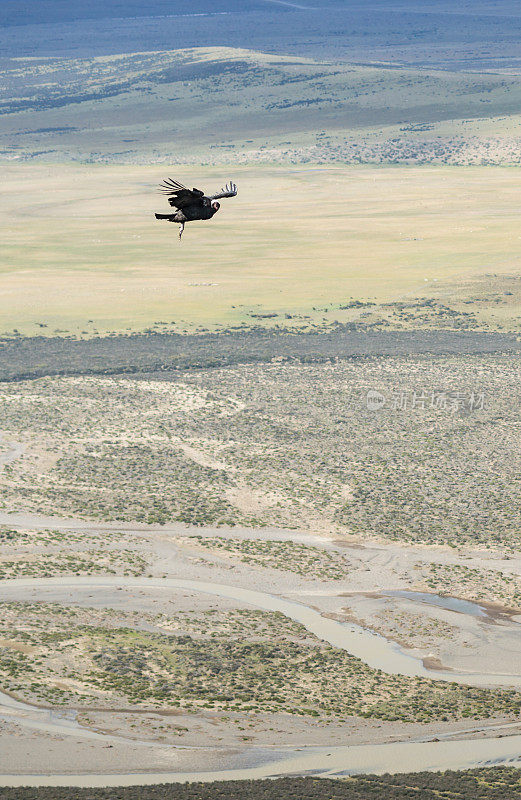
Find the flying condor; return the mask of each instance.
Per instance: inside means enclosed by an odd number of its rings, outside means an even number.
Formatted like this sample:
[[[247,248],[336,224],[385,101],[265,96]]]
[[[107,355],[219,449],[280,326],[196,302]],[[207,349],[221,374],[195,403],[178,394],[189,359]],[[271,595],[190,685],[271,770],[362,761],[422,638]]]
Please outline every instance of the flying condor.
[[[185,224],[190,221],[211,219],[220,207],[218,199],[237,196],[237,187],[232,181],[217,193],[212,195],[207,195],[197,188],[189,189],[177,181],[170,179],[165,179],[160,185],[160,191],[167,195],[169,204],[175,209],[172,213],[165,214],[155,213],[156,219],[165,220],[180,224],[179,238],[181,239]]]

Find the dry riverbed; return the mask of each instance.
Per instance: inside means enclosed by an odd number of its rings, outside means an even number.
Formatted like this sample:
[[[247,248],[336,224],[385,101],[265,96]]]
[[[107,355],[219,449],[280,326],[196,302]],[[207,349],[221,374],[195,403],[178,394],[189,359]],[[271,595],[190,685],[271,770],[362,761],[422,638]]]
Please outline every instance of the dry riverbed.
[[[72,720],[77,727],[67,736],[59,726],[47,729],[27,711],[2,708],[1,739],[11,756],[12,771],[62,770],[64,752],[69,753],[68,768],[110,772],[115,764],[141,769],[189,770],[201,765],[200,744],[210,749],[203,759],[209,770],[223,763],[241,768],[292,748],[460,737],[504,736],[516,733],[521,695],[506,688],[473,688],[425,678],[406,678],[379,671],[332,647],[281,613],[262,610],[249,603],[189,589],[164,591],[124,582],[179,578],[241,587],[298,602],[320,612],[324,618],[356,623],[397,643],[420,664],[471,674],[516,674],[521,649],[513,590],[521,581],[521,559],[500,552],[397,545],[374,541],[363,544],[314,535],[310,532],[188,529],[182,525],[128,528],[70,521],[26,517],[23,523],[3,515],[1,522],[3,577],[27,578],[32,585],[2,582],[2,687],[19,699],[41,707],[40,716]],[[425,583],[425,576],[445,576],[462,563],[469,565],[456,595],[475,602],[453,609]],[[115,584],[95,584],[102,565]],[[480,599],[488,592],[487,601],[504,605],[502,614]],[[90,575],[94,584],[73,585]],[[88,559],[84,554],[96,551],[97,558]],[[97,736],[85,741],[85,730]]]

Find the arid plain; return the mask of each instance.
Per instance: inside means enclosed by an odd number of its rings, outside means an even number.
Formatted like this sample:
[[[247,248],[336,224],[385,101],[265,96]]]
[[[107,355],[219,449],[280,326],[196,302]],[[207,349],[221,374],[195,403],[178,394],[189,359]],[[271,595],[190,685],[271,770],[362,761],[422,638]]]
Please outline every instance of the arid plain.
[[[521,585],[515,481],[518,446],[511,432],[517,406],[517,357],[499,353],[486,356],[419,356],[311,364],[269,363],[126,377],[58,377],[2,384],[3,456],[1,529],[3,737],[14,783],[25,775],[128,774],[140,782],[145,774],[253,776],[285,772],[284,761],[317,754],[316,747],[352,748],[340,765],[347,769],[361,752],[361,770],[392,771],[392,755],[379,750],[376,766],[357,747],[443,741],[505,740],[507,748],[519,732],[520,687],[518,674]],[[436,762],[438,767],[462,764],[457,745]],[[377,411],[368,406],[368,391],[378,391],[386,401]],[[480,754],[471,752],[465,766],[484,763]],[[509,437],[510,459],[497,460]]]
[[[4,167],[4,190],[0,220],[4,233],[2,333],[87,336],[155,330],[181,332],[257,324],[299,329],[348,322],[409,327],[520,330],[521,300],[518,212],[520,193],[515,167],[279,166],[234,167],[232,176],[240,188],[238,197],[226,201],[212,222],[188,224],[183,243],[177,240],[177,225],[155,221],[153,212],[169,209],[156,185],[167,174],[216,192],[230,175],[229,167],[95,166],[18,164]]]
[[[0,344],[0,729],[2,793],[32,783],[36,794],[6,794],[31,800],[45,786],[96,787],[302,775],[328,777],[521,765],[521,621],[519,361],[521,326],[519,137],[521,15],[511,0],[452,5],[436,0],[427,8],[378,0],[366,3],[236,0],[163,3],[142,2],[26,3],[0,8],[0,158],[4,178],[0,214],[3,243]],[[190,223],[180,243],[176,226],[156,221],[153,213],[168,208],[156,185],[167,176],[211,192],[233,178],[240,190],[209,223]],[[475,798],[489,770],[455,777]],[[519,782],[506,771],[494,773],[509,798]],[[422,781],[402,775],[407,791]]]

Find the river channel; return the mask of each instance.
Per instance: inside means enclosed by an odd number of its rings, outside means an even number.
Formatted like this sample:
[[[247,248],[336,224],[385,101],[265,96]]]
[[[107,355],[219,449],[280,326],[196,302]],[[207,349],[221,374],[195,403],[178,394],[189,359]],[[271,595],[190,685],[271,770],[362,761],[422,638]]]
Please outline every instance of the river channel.
[[[147,784],[166,782],[248,779],[296,774],[339,776],[365,772],[379,773],[418,770],[462,769],[493,764],[517,764],[521,758],[521,735],[476,739],[471,738],[452,741],[423,741],[338,747],[308,747],[299,751],[274,751],[272,761],[263,757],[261,765],[246,768],[223,770],[217,772],[165,773],[133,773],[101,775],[1,775],[2,785],[50,785],[105,786]],[[171,578],[93,577],[63,577],[35,579],[28,578],[0,581],[0,588],[16,587],[32,589],[70,586],[75,588],[110,587],[116,586],[163,591],[185,589],[233,599],[267,611],[276,611],[299,623],[319,638],[358,657],[370,666],[389,673],[424,677],[475,686],[502,686],[521,689],[521,675],[473,673],[431,670],[425,667],[422,661],[403,652],[398,645],[356,625],[332,620],[306,605],[270,594],[219,583]],[[47,725],[63,734],[83,735],[83,730],[70,719],[54,715],[53,720],[41,720],[41,710],[24,703],[19,703],[7,695],[0,695],[0,715],[15,703],[28,714],[32,708],[39,720],[34,726]],[[84,730],[85,735],[92,736],[93,732]]]

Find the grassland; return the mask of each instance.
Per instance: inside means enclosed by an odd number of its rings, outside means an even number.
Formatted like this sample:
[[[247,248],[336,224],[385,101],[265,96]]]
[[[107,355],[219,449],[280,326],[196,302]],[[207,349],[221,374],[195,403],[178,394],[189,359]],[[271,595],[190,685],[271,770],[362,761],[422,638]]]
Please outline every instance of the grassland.
[[[166,173],[209,190],[220,187],[229,175],[220,168],[110,167],[19,165],[5,166],[1,224],[4,230],[2,333],[90,336],[100,333],[144,331],[192,331],[242,325],[279,326],[290,329],[332,325],[334,321],[405,328],[519,330],[521,315],[520,261],[517,211],[519,195],[516,171],[502,168],[382,168],[361,166],[299,169],[295,167],[234,167],[233,176],[239,187],[239,197],[226,202],[212,222],[189,225],[181,245],[177,239],[177,226],[157,223],[152,214],[165,203],[154,187]]]
[[[236,611],[219,620],[219,612],[208,613],[199,627],[196,612],[174,618],[176,627],[186,625],[192,634],[175,635],[143,629],[150,620],[131,616],[123,628],[125,613],[112,614],[97,610],[89,621],[89,611],[36,604],[3,603],[0,660],[3,687],[27,699],[64,704],[72,702],[118,707],[123,703],[154,708],[178,708],[194,712],[205,709],[256,714],[281,712],[319,718],[360,717],[409,722],[472,718],[481,719],[496,715],[518,716],[521,709],[521,695],[513,691],[484,690],[414,678],[388,675],[370,668],[346,652],[327,646],[281,615],[262,612]],[[81,616],[84,624],[77,625],[76,617]],[[162,618],[153,621],[158,629]],[[105,615],[110,625],[102,625]]]

